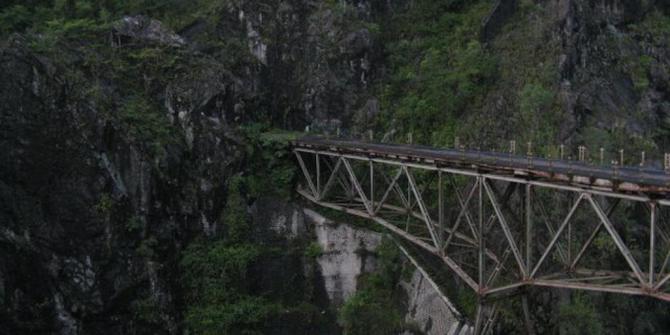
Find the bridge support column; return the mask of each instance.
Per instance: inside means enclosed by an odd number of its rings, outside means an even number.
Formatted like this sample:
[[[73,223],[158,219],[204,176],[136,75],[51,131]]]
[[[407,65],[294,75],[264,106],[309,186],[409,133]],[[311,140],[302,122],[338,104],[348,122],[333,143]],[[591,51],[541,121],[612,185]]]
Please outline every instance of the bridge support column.
[[[485,251],[484,224],[483,201],[483,185],[485,181],[484,177],[479,176],[481,177],[477,177],[478,197],[478,227],[477,231],[478,249],[478,272],[479,288],[480,294],[486,286],[485,271]]]
[[[444,201],[443,175],[442,171],[438,171],[438,221],[439,231],[438,238],[439,244],[438,248],[443,256],[446,251],[444,250],[445,242],[445,234]]]
[[[532,202],[531,196],[532,190],[530,184],[526,184],[525,187],[525,206],[524,206],[526,226],[526,265],[527,273],[529,273],[532,268],[532,261],[533,233],[532,210],[531,206]]]

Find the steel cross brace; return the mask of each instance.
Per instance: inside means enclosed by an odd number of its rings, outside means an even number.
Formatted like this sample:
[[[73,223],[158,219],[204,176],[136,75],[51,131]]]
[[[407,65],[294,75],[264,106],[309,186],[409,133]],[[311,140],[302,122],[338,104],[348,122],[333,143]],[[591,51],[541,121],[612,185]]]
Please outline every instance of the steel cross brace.
[[[658,223],[659,207],[669,205],[669,200],[650,200],[644,195],[620,193],[526,180],[520,178],[479,173],[407,162],[393,161],[325,151],[308,151],[315,154],[315,172],[304,162],[304,150],[295,150],[296,157],[304,176],[309,192],[299,191],[305,198],[315,203],[355,215],[371,219],[413,243],[441,257],[450,268],[474,290],[484,296],[491,296],[510,291],[526,285],[580,289],[650,296],[670,301],[670,294],[660,289],[670,281],[670,274],[664,273],[670,256],[657,263],[656,257],[657,237],[668,244],[668,237]],[[612,204],[605,212],[594,199],[594,195],[647,203],[650,208],[649,235],[649,268],[643,271],[610,220],[616,204]],[[555,229],[550,225],[542,203],[538,202],[551,240],[536,263],[531,264],[532,254],[530,240],[532,234],[530,204],[535,202],[529,196],[530,186],[572,192],[579,195],[560,225]],[[568,265],[570,272],[560,272],[538,277],[538,273],[556,246],[561,257],[564,251],[559,240],[568,227],[577,208],[583,201],[587,201],[599,219],[598,226],[593,230],[577,255]],[[632,271],[619,273],[596,270],[584,270],[575,268],[603,226]],[[509,209],[505,206],[509,200],[497,193],[491,180],[509,182],[508,190],[515,184],[526,184],[526,196],[522,198],[526,227],[526,254],[522,256],[517,239],[504,215]],[[448,228],[444,226],[444,197],[443,172],[454,187],[453,175],[469,176],[477,179],[472,187],[468,186],[465,194],[455,186],[452,191],[459,207],[458,217]],[[424,190],[429,184],[418,185],[409,168],[414,168],[437,172],[439,179],[437,212],[439,216],[435,222],[431,217],[432,208],[427,208]],[[475,267],[479,272],[479,284],[453,258],[443,252],[452,244],[465,251],[479,249],[479,264]],[[415,236],[396,227],[377,215],[390,215],[391,212],[406,214],[424,222],[429,238],[425,237],[426,230],[416,232]],[[485,248],[486,238],[496,238],[485,227],[497,220],[502,228],[507,248],[500,259]],[[515,283],[488,289],[501,275],[510,255],[514,256],[515,261],[525,279]],[[340,182],[346,192],[354,191],[356,196],[341,204],[322,201],[332,190],[334,182]],[[404,200],[414,202],[413,206],[398,207],[388,204],[391,192],[403,195],[398,182],[404,175],[407,179],[408,195]],[[367,195],[349,160],[368,163],[370,188]],[[484,220],[482,209],[482,200],[486,196],[495,212]],[[327,182],[322,184],[322,165],[329,165],[331,157],[335,162]],[[381,166],[379,171],[373,171],[379,164],[396,168],[390,182]],[[464,220],[467,224],[474,237],[469,238],[458,232]],[[375,180],[381,175],[389,183],[387,188],[375,189]],[[484,261],[485,256],[494,260],[495,266],[490,273],[486,274]],[[478,218],[471,216],[471,203],[473,198],[478,198]],[[457,251],[452,256],[458,256],[461,262],[466,262],[467,255]],[[376,194],[384,189],[384,196],[378,199]],[[417,206],[420,212],[413,211]]]

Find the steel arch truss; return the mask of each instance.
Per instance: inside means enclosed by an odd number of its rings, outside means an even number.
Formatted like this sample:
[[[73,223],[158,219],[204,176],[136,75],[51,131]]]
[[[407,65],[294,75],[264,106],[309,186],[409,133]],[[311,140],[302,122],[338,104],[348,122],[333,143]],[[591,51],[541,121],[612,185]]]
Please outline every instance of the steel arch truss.
[[[482,298],[493,298],[510,294],[525,286],[536,286],[575,289],[648,296],[670,301],[670,240],[666,202],[654,200],[643,194],[619,193],[537,181],[519,176],[477,172],[476,167],[465,169],[437,166],[428,162],[413,162],[409,158],[385,159],[327,150],[295,148],[294,153],[305,178],[298,191],[303,197],[316,204],[371,220],[442,259],[447,267]]]

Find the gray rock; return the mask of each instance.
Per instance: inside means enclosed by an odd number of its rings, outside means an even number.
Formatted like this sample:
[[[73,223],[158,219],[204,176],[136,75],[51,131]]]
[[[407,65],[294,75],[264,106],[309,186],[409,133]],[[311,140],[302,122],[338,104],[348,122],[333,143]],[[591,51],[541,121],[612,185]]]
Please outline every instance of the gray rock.
[[[368,256],[374,252],[381,243],[381,235],[374,232],[354,228],[345,224],[340,224],[333,222],[311,210],[305,208],[304,213],[308,224],[313,225],[316,236],[323,253],[317,259],[324,281],[326,291],[332,304],[339,306],[347,300],[356,291],[358,277],[363,273],[375,271],[376,267],[376,259]]]
[[[114,38],[113,43],[120,45],[129,43],[130,41],[147,42],[156,42],[162,44],[173,46],[182,46],[186,43],[183,38],[167,28],[163,26],[162,22],[141,15],[135,16],[127,16],[114,23],[112,31]]]

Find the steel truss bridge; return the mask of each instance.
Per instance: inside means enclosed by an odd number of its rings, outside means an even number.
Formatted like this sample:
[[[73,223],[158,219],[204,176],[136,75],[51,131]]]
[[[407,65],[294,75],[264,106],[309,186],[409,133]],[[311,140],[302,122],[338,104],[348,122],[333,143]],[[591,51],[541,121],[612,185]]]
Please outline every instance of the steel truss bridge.
[[[439,149],[421,146],[384,144],[313,137],[305,137],[291,144],[304,178],[298,189],[299,194],[315,204],[371,220],[413,244],[436,256],[479,297],[480,304],[474,321],[475,334],[481,334],[491,328],[496,310],[485,302],[512,295],[529,286],[586,290],[644,296],[670,301],[670,246],[669,205],[670,175],[662,170],[637,167],[596,166],[576,161],[542,159],[536,157],[478,151]],[[528,314],[528,303],[523,299],[524,313]]]

